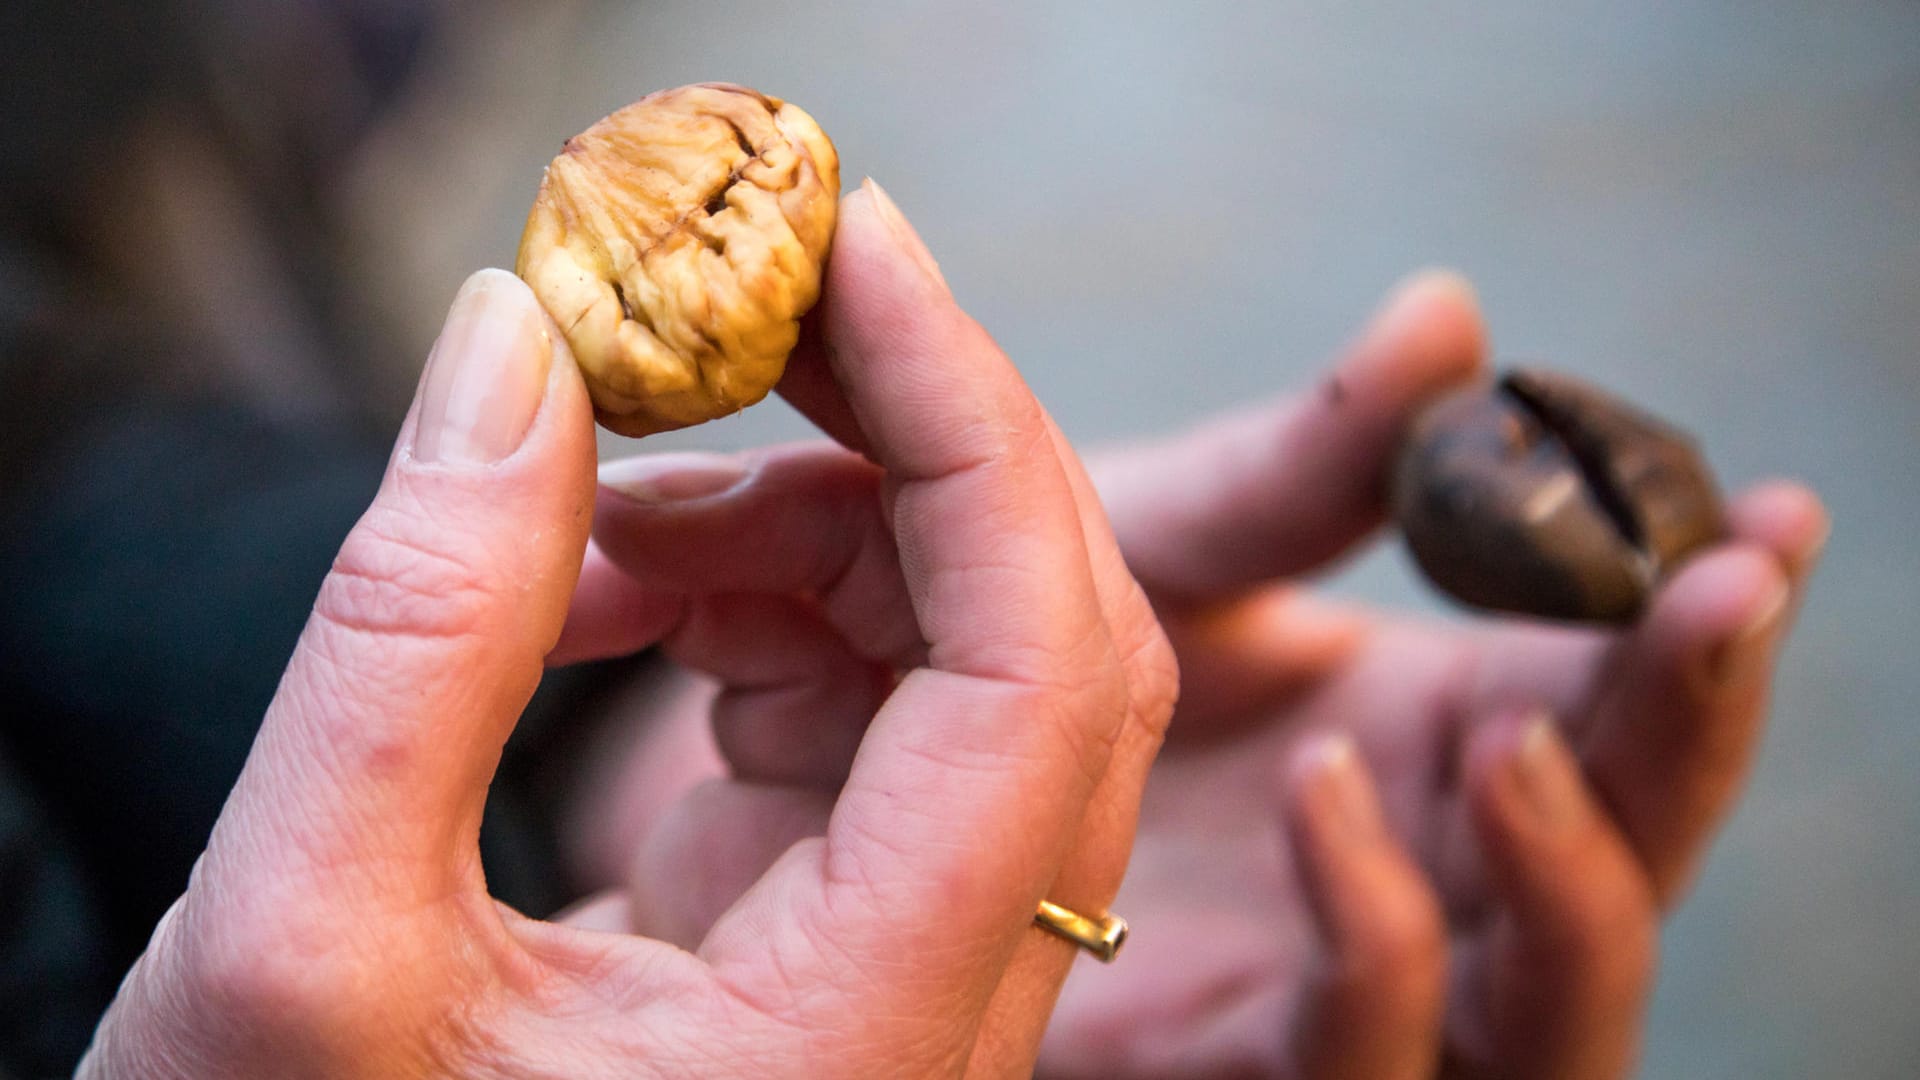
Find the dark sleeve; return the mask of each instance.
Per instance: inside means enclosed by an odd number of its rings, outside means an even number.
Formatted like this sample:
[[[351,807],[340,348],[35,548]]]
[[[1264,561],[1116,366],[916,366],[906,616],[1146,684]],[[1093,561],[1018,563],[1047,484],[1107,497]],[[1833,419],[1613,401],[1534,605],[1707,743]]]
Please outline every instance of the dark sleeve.
[[[0,1017],[33,1029],[33,1040],[0,1042],[0,1066],[29,1075],[70,1070],[115,986],[187,879],[241,766],[335,552],[376,491],[389,449],[383,438],[333,431],[286,431],[214,405],[147,406],[110,414],[53,449],[30,483],[11,500],[0,545],[0,758],[5,758],[8,842],[0,940]],[[551,822],[593,702],[627,667],[617,662],[551,673],[513,736],[488,802],[480,845],[494,896],[538,918],[574,898],[558,867]]]
[[[56,1007],[61,1020],[40,1030],[44,1049],[77,1054],[97,1014],[165,909],[180,892],[237,773],[333,552],[377,485],[385,453],[349,438],[311,433],[297,441],[261,428],[231,410],[183,407],[126,412],[77,431],[11,499],[0,551],[0,690],[7,704],[0,750],[9,760],[17,835],[46,838],[45,851],[17,847],[20,876],[7,880],[9,912],[25,910],[33,930],[6,934],[4,966],[45,968],[50,950],[65,955],[67,970],[39,975],[57,993],[39,994],[29,985],[0,987],[0,1015]],[[8,1063],[37,1076],[49,1061],[43,1055]],[[83,948],[64,943],[75,924],[88,932]]]
[[[60,1075],[70,1071],[96,1018],[104,994],[110,994],[116,978],[95,931],[100,919],[98,899],[81,868],[75,843],[48,822],[27,783],[12,763],[0,757],[0,1048],[0,1077]]]

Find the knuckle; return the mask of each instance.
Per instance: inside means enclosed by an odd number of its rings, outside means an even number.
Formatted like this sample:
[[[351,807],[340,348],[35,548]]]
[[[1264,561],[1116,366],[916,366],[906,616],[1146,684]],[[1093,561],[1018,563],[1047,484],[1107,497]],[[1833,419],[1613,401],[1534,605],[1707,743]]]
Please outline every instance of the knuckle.
[[[1057,732],[1067,743],[1067,750],[1089,784],[1089,791],[1104,775],[1125,727],[1129,711],[1130,683],[1119,663],[1101,665],[1078,684],[1035,689],[1031,705],[1034,715],[1045,718],[1047,729]]]
[[[1130,636],[1134,643],[1124,662],[1133,710],[1154,737],[1163,737],[1179,697],[1180,676],[1177,658],[1166,634],[1150,611],[1143,610],[1137,618],[1136,629]]]
[[[295,710],[331,733],[320,764],[343,775],[402,776],[415,771],[424,754],[443,753],[421,739],[416,702],[464,690],[476,666],[516,663],[509,644],[518,640],[523,628],[507,621],[515,607],[485,573],[487,560],[478,540],[456,536],[419,518],[375,508],[349,534],[318,594],[295,659],[276,697],[275,707]]]
[[[293,932],[280,920],[243,912],[219,913],[220,922],[212,928],[189,935],[182,952],[182,982],[194,1000],[241,1031],[273,1033],[320,1024],[353,992],[353,981],[327,949],[313,947],[314,935]]]
[[[168,944],[170,982],[180,1004],[206,1020],[209,1038],[255,1052],[297,1053],[317,1062],[360,1061],[363,1073],[419,1075],[422,1062],[439,1062],[432,1075],[471,1075],[468,1050],[483,1046],[501,998],[489,992],[455,992],[455,985],[484,986],[467,963],[447,964],[431,936],[395,935],[369,921],[343,924],[314,905],[220,891],[188,898]]]
[[[358,523],[344,542],[314,604],[317,618],[355,635],[430,639],[462,636],[475,630],[495,600],[478,551],[459,549],[457,537],[446,530],[431,529],[414,517],[376,507]]]

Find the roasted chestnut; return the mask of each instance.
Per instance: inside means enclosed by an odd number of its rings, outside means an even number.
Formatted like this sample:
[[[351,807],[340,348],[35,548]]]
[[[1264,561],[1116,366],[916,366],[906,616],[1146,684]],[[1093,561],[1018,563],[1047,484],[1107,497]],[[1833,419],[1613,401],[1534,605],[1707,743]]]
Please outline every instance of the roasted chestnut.
[[[810,116],[791,103],[733,84],[711,83],[655,92],[569,139],[548,168],[527,221],[515,266],[566,336],[603,426],[636,437],[725,417],[761,400],[778,381],[799,335],[799,321],[817,300],[838,206],[838,158],[832,144]]]
[[[1400,454],[1392,483],[1393,512],[1417,563],[1435,586],[1469,606],[1554,619],[1617,623],[1631,621],[1641,612],[1656,586],[1690,555],[1725,535],[1725,518],[1714,479],[1693,441],[1680,430],[1577,378],[1537,369],[1514,369],[1491,384],[1463,390],[1436,403],[1417,419]]]

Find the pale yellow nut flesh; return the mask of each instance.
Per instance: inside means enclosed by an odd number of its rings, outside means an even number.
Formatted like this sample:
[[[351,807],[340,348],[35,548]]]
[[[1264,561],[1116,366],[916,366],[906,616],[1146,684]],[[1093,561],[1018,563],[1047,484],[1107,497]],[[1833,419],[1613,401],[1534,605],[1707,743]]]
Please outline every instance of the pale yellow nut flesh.
[[[700,84],[655,93],[608,116],[571,140],[548,167],[523,233],[515,268],[563,332],[584,377],[600,424],[622,435],[640,436],[724,417],[759,401],[775,386],[798,339],[800,318],[815,304],[834,226],[839,188],[838,158],[832,143],[803,109],[741,86]]]

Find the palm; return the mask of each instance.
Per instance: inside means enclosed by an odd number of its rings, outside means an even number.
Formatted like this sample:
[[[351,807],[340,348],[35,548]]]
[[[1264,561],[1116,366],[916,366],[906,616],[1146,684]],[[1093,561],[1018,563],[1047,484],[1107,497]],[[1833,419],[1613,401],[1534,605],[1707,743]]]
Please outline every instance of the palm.
[[[1349,622],[1350,644],[1274,683],[1268,670],[1259,699],[1225,703],[1210,692],[1177,716],[1144,798],[1133,859],[1118,903],[1136,929],[1124,973],[1090,970],[1069,983],[1056,1016],[1053,1065],[1071,1073],[1080,1054],[1100,1047],[1088,1075],[1129,1068],[1141,1075],[1190,1074],[1274,1064],[1282,1052],[1284,1028],[1314,956],[1310,911],[1298,885],[1280,812],[1283,758],[1304,732],[1344,729],[1363,751],[1396,832],[1434,883],[1456,945],[1486,929],[1487,886],[1474,855],[1457,757],[1464,723],[1492,703],[1553,700],[1575,726],[1592,705],[1575,701],[1604,644],[1596,635],[1511,626],[1488,630],[1363,617]],[[1561,662],[1547,679],[1538,660],[1557,654]],[[1472,1016],[1455,1016],[1448,1023],[1478,1026]]]

